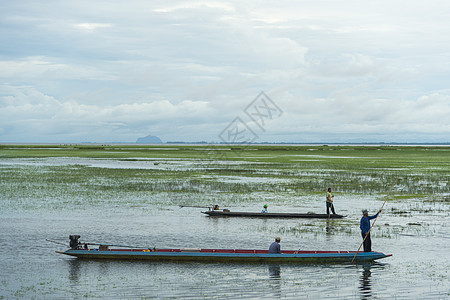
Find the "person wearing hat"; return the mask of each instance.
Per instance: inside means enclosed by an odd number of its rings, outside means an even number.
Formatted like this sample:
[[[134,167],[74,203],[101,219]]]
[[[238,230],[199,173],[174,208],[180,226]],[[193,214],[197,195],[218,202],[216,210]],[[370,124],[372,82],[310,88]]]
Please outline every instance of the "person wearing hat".
[[[260,212],[263,213],[268,213],[267,207],[268,209],[268,207],[266,203],[263,207],[262,211]]]
[[[275,239],[275,241],[270,245],[268,253],[275,254],[281,254],[281,248],[279,242],[280,244],[281,239],[278,235]]]
[[[370,230],[371,226],[370,224],[370,220],[376,218],[381,211],[380,209],[377,214],[372,216],[368,216],[368,211],[369,210],[365,209],[363,211],[362,210],[363,216],[360,221],[360,225],[361,233],[363,240],[363,244],[364,252],[371,252],[371,245]]]

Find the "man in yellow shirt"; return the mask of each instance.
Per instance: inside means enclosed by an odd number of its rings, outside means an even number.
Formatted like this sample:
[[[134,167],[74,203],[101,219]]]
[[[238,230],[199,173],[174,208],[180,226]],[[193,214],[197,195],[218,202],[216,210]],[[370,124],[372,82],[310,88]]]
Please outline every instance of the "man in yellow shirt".
[[[334,208],[333,201],[334,195],[332,195],[332,191],[329,187],[326,196],[326,205],[328,218],[330,218],[330,211],[329,213],[330,207],[333,214],[336,214]]]

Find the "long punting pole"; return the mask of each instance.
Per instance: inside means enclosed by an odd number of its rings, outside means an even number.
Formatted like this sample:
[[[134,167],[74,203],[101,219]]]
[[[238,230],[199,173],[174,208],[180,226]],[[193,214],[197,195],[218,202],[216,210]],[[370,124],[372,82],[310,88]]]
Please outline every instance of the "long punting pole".
[[[85,245],[97,245],[118,247],[131,248],[143,249],[147,249],[149,247],[141,247],[137,246],[123,245],[114,244],[98,243],[80,243],[78,244]],[[46,240],[46,241],[54,243],[61,245],[67,246],[67,244],[47,239]]]
[[[333,197],[330,209],[330,211],[332,207],[334,210],[334,194],[335,186],[333,186],[332,195],[332,199]]]
[[[369,230],[367,235],[364,237],[363,241],[360,245],[354,256],[352,260],[352,264],[355,258],[356,258],[357,254],[359,251],[365,240],[370,232],[376,221],[384,206],[390,194],[398,179],[398,177],[397,177],[394,183],[391,187],[387,196],[386,197],[385,201],[383,203],[382,207],[380,209],[378,214],[372,224]]]
[[[212,207],[204,206],[195,206],[183,205],[179,205],[180,208],[186,207],[195,208],[210,208]]]
[[[150,247],[141,247],[137,246],[123,245],[113,244],[109,244],[103,243],[105,244],[99,243],[81,243],[79,244],[92,245],[107,246],[120,247],[129,248],[146,249]]]
[[[47,239],[46,240],[46,241],[61,245],[67,246],[67,243],[63,243],[51,240]]]

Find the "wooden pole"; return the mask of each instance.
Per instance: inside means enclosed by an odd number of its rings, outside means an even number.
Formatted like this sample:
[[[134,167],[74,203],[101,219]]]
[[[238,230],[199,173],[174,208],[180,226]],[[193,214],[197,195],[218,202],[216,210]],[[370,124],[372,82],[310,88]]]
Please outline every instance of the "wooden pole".
[[[186,207],[195,208],[210,208],[212,207],[202,206],[195,206],[183,205],[179,205],[180,208]]]
[[[67,243],[63,243],[51,240],[47,239],[46,240],[46,241],[61,245],[67,246]]]
[[[372,224],[367,234],[364,238],[362,243],[361,243],[352,260],[352,264],[355,258],[356,258],[357,254],[359,251],[365,240],[370,233],[370,232],[376,221],[384,206],[390,194],[398,179],[398,177],[397,177],[394,183],[391,187],[387,196],[386,197],[385,201],[383,203],[382,207],[380,209],[378,214]]]
[[[79,243],[82,245],[92,245],[107,246],[120,247],[131,248],[142,249],[146,249],[149,247],[143,247],[135,246],[125,245],[109,244],[103,243],[105,244],[99,243]]]
[[[332,194],[332,201],[330,209],[331,211],[331,207],[334,211],[334,188],[335,188],[333,185]]]

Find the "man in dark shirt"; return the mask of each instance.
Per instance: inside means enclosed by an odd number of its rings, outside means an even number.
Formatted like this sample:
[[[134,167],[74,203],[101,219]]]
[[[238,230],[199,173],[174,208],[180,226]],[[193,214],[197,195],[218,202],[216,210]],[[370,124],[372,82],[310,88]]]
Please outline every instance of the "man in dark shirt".
[[[365,208],[365,210],[363,210],[363,216],[360,221],[360,225],[361,233],[363,240],[364,253],[365,252],[372,252],[371,247],[370,228],[370,220],[376,218],[381,211],[381,210],[375,215],[371,216],[368,216],[368,212]]]
[[[275,239],[275,242],[274,242],[270,245],[268,253],[273,254],[281,254],[281,248],[279,242],[280,244],[281,239],[278,235]]]

